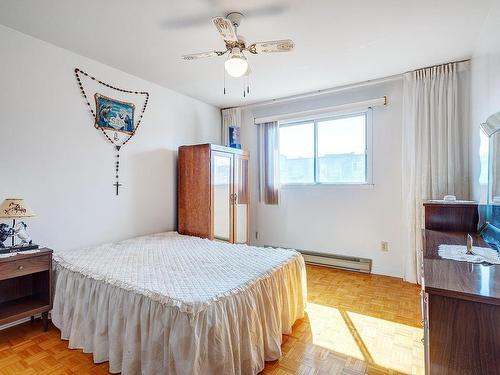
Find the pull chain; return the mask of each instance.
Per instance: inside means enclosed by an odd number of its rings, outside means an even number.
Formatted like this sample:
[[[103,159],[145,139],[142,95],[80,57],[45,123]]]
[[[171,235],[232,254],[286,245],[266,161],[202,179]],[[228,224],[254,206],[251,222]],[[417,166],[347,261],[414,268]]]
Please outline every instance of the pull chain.
[[[224,67],[223,72],[223,92],[225,96],[226,94],[226,72]]]

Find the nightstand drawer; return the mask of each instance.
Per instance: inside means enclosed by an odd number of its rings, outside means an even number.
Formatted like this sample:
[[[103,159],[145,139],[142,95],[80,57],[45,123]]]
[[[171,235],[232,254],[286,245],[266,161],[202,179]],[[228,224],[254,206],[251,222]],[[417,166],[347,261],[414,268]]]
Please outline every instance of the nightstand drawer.
[[[10,262],[0,263],[0,279],[7,279],[43,271],[50,270],[51,256],[52,255],[48,254],[47,255],[37,256],[16,260],[8,261]]]

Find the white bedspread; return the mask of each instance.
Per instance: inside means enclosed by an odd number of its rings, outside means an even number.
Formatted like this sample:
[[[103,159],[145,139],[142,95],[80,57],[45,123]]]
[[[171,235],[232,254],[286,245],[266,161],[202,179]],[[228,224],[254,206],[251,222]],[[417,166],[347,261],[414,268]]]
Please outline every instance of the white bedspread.
[[[93,353],[95,362],[110,361],[110,371],[129,374],[254,374],[262,370],[265,360],[276,360],[281,354],[281,334],[290,332],[294,321],[303,316],[306,298],[305,271],[303,257],[293,250],[264,248],[222,243],[168,232],[75,251],[57,251],[54,255],[56,267],[56,282],[52,320],[61,331],[62,338],[69,340],[69,346]]]

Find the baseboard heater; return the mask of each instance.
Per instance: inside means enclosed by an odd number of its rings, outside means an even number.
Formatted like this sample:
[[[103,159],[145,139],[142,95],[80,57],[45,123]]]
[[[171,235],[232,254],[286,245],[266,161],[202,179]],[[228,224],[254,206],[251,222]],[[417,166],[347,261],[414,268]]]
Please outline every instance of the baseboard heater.
[[[297,250],[302,254],[304,259],[307,264],[317,265],[340,269],[353,271],[365,273],[371,273],[372,261],[371,259],[362,258],[345,256],[323,253],[313,252],[302,250]]]

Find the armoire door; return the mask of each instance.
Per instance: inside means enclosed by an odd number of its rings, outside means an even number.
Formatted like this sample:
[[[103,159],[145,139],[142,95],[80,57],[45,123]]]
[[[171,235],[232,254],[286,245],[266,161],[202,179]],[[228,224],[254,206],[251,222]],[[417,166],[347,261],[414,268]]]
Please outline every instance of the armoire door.
[[[233,214],[233,207],[232,203],[233,195],[233,155],[225,152],[212,151],[211,161],[212,171],[212,205],[213,213],[212,217],[213,223],[213,238],[233,242],[232,230]]]
[[[232,200],[234,208],[233,231],[233,239],[234,243],[249,243],[249,160],[247,156],[245,156],[234,154],[234,191]]]

